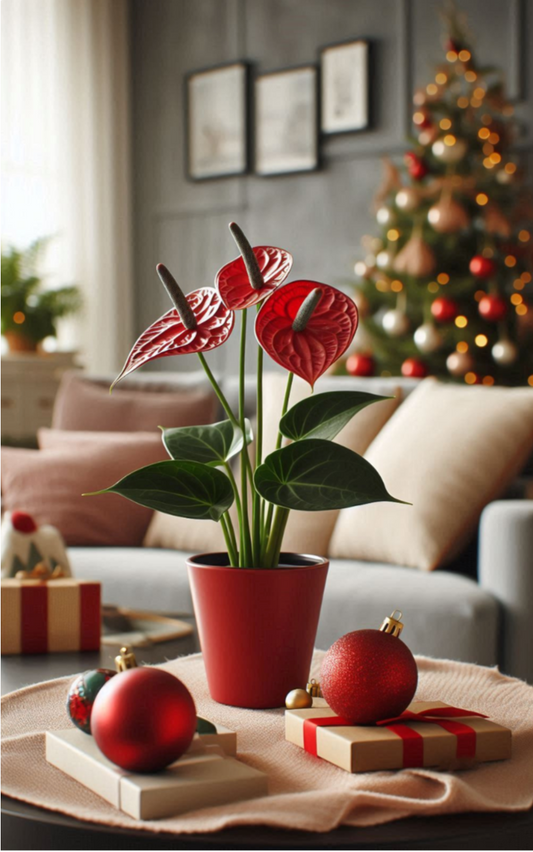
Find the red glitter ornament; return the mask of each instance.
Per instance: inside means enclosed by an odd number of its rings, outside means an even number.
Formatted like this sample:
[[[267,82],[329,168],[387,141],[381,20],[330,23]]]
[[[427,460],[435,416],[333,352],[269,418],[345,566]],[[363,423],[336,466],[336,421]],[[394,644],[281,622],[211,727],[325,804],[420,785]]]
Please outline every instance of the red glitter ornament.
[[[325,656],[321,667],[320,684],[323,696],[336,714],[357,725],[372,724],[401,714],[412,700],[416,690],[418,673],[416,663],[411,652],[399,638],[403,625],[393,614],[386,618],[380,630],[366,629],[347,634],[334,643]]]
[[[107,758],[122,768],[132,772],[156,772],[177,760],[190,746],[196,727],[196,710],[192,696],[184,684],[168,672],[156,668],[141,667],[127,670],[109,681],[99,692],[94,702],[91,719],[91,731],[98,746]]]
[[[431,303],[431,313],[437,322],[446,323],[452,322],[455,319],[459,312],[459,306],[454,300],[444,297],[438,297]]]
[[[363,376],[367,377],[373,375],[375,370],[375,364],[374,360],[371,356],[358,353],[354,353],[349,356],[346,362],[346,369],[349,374],[353,376]]]
[[[506,315],[508,306],[506,300],[497,294],[491,294],[483,297],[478,304],[478,310],[481,317],[490,322],[497,322],[503,319]]]
[[[425,378],[428,374],[428,368],[424,362],[416,358],[408,358],[402,363],[401,370],[403,376],[409,378]]]
[[[469,269],[472,275],[483,280],[493,277],[495,275],[497,267],[495,261],[482,255],[476,255],[470,260]]]

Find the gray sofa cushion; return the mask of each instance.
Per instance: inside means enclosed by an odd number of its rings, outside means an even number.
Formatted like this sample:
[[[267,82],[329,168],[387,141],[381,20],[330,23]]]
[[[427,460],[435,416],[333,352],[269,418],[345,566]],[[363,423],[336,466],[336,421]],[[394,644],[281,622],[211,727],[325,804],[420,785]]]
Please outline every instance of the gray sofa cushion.
[[[327,648],[340,636],[355,629],[379,627],[384,617],[397,608],[403,611],[405,622],[403,637],[413,652],[430,656],[468,661],[493,666],[497,661],[498,606],[495,598],[470,579],[439,570],[430,574],[407,568],[362,562],[333,560],[330,567],[316,643],[318,647]],[[118,604],[124,607],[176,613],[192,613],[192,605],[186,570],[186,554],[170,550],[143,548],[71,548],[69,554],[74,575],[103,582],[103,602]]]

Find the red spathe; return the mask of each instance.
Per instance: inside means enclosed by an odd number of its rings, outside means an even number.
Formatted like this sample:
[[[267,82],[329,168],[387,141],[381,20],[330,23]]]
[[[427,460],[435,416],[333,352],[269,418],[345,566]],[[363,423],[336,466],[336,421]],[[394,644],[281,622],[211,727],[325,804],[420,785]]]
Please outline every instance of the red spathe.
[[[91,715],[91,732],[99,748],[108,759],[122,768],[132,772],[156,772],[177,760],[189,747],[196,729],[196,710],[192,696],[183,683],[168,672],[149,667],[141,667],[125,671],[106,683],[96,696]]]

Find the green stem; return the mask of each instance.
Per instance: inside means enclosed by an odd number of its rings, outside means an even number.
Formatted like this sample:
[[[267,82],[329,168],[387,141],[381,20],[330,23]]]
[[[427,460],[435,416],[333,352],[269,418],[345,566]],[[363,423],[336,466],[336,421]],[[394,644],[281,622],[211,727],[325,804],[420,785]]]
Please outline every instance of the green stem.
[[[251,567],[255,563],[253,555],[248,510],[248,494],[247,490],[248,482],[247,478],[250,466],[247,445],[245,441],[241,453],[241,490],[242,512],[241,535],[241,559],[242,567]],[[240,348],[239,398],[239,418],[241,431],[245,434],[245,381],[246,337],[247,309],[242,311],[242,318]]]
[[[226,518],[222,514],[220,521],[226,543],[230,565],[233,567],[237,567],[238,563],[238,559],[236,551],[234,548],[230,533],[227,524]]]
[[[259,345],[257,357],[257,370],[256,411],[257,415],[256,438],[256,456],[255,465],[256,469],[261,465],[262,459],[263,425],[263,349]],[[254,555],[256,560],[255,567],[260,567],[256,562],[260,562],[262,542],[262,513],[263,501],[253,485],[253,543]]]
[[[239,492],[237,484],[232,470],[230,465],[227,461],[223,463],[232,486],[235,498],[236,508],[238,518],[239,530],[243,529],[242,528],[242,506]]]
[[[230,406],[217,381],[209,367],[203,353],[197,352],[198,356],[217,397],[224,409],[229,419],[235,427],[240,428],[240,425],[235,416]]]
[[[264,553],[268,550],[271,531],[274,507],[273,504],[270,504],[268,510],[265,523],[263,547]],[[291,371],[288,376],[284,400],[280,420],[281,420],[286,413],[288,409],[294,375]],[[283,436],[280,430],[278,433],[275,450],[279,450],[281,447]]]
[[[235,561],[238,562],[238,549],[236,537],[234,528],[232,520],[228,511],[224,515],[234,552],[237,558]]]
[[[278,567],[281,548],[284,534],[290,511],[289,509],[277,505],[272,528],[272,530],[265,556],[265,567],[270,568],[276,568]]]

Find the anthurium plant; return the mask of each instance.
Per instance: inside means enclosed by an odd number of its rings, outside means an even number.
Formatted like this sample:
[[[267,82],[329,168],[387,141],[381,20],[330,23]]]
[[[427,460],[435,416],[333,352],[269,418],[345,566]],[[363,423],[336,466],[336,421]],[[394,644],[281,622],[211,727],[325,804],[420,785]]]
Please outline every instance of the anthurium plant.
[[[319,377],[346,351],[356,332],[359,318],[355,304],[347,295],[328,285],[306,280],[285,283],[292,266],[292,256],[285,250],[269,246],[252,247],[237,224],[229,224],[241,256],[225,265],[216,275],[214,287],[201,288],[185,295],[167,268],[160,263],[156,270],[174,306],[146,330],[134,345],[115,383],[145,364],[162,357],[196,353],[228,418],[212,425],[162,429],[162,439],[170,459],[134,471],[100,493],[116,493],[147,507],[184,518],[214,520],[221,524],[227,547],[229,566],[269,569],[277,567],[290,509],[317,511],[349,507],[378,501],[401,502],[389,494],[378,472],[362,456],[332,441],[358,410],[387,398],[354,390],[314,394],[290,408],[291,385],[295,374],[313,386]],[[263,459],[263,352],[289,372],[275,451]],[[241,313],[239,411],[233,411],[206,360],[205,353],[224,344],[233,331],[237,312]],[[245,414],[245,360],[248,311],[256,307],[255,333],[258,344],[256,400],[257,422],[254,434]],[[241,458],[239,483],[230,462],[238,454]],[[236,530],[228,511],[234,502],[238,521]],[[248,445],[255,442],[255,463],[250,460]]]

